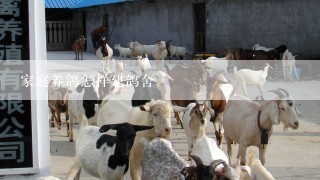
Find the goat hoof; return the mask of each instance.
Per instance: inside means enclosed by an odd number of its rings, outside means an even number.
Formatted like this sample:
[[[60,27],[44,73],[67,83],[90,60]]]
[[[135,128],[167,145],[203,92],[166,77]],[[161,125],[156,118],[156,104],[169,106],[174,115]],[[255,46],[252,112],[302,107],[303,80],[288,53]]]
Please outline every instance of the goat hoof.
[[[59,125],[58,128],[58,130],[61,130],[61,125]]]
[[[51,123],[51,127],[55,127],[55,124],[53,123]]]

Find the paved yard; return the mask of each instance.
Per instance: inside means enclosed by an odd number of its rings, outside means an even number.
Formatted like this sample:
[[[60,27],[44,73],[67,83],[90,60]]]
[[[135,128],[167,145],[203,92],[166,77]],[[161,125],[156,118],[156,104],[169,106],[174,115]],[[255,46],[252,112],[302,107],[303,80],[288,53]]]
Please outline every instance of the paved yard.
[[[276,179],[320,179],[320,121],[319,117],[320,103],[319,99],[317,95],[320,85],[319,81],[304,81],[292,83],[285,83],[281,81],[268,81],[266,87],[268,90],[280,87],[286,86],[286,88],[295,98],[301,100],[296,102],[299,108],[304,115],[298,130],[290,130],[284,133],[282,125],[274,126],[274,132],[270,140],[266,155],[266,168],[273,174]],[[57,130],[57,128],[50,128],[51,140],[51,171],[52,175],[65,180],[68,171],[71,166],[75,152],[75,142],[69,142],[66,136],[66,128],[64,123],[62,130]],[[187,158],[187,149],[186,136],[184,132],[176,123],[175,119],[172,118],[173,132],[170,138],[174,148],[182,157]],[[57,59],[74,60],[72,52],[48,52],[48,59],[52,60]],[[98,61],[93,67],[86,65],[87,69],[83,69],[79,64],[78,70],[73,71],[61,70],[60,73],[68,73],[72,72],[80,74],[87,71],[96,72],[100,70],[100,65]],[[48,61],[48,73],[56,73],[60,65],[71,61],[60,62],[52,61]],[[208,122],[207,129],[207,133],[210,137],[214,137],[212,124]],[[252,98],[256,96],[257,89],[255,87],[247,89],[252,96]],[[93,178],[82,171],[81,179],[88,180]],[[85,59],[96,59],[95,55],[88,53],[84,54]],[[123,94],[132,94],[132,88],[124,90]],[[234,152],[233,163],[235,163],[235,157],[237,150],[237,145],[234,145]],[[75,124],[75,138],[79,129],[79,124]],[[129,65],[127,68],[137,70],[137,68]],[[87,60],[77,62],[84,64],[89,61]],[[259,149],[253,148],[257,155]],[[223,143],[223,149],[226,153],[226,147]],[[127,173],[126,179],[130,179]],[[203,92],[200,96],[204,96]],[[66,69],[69,69],[66,64]]]

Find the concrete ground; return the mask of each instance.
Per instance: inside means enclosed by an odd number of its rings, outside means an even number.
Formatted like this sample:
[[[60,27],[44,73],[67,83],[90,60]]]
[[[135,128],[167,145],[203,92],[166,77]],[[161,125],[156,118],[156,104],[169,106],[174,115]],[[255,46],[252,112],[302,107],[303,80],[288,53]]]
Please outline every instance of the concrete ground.
[[[266,156],[266,167],[276,179],[288,180],[291,179],[320,179],[320,118],[319,120],[320,101],[310,100],[301,100],[296,102],[299,108],[304,115],[300,122],[300,126],[298,130],[291,130],[284,132],[282,125],[274,126],[274,132],[270,138]],[[72,164],[75,153],[75,142],[69,142],[66,136],[66,127],[64,123],[61,131],[56,128],[50,128],[51,140],[50,138],[51,145],[50,149],[51,155],[51,173],[52,175],[61,179],[65,179],[67,175],[68,171]],[[174,148],[183,158],[187,159],[187,147],[186,136],[183,129],[182,130],[178,124],[177,126],[175,119],[172,118],[173,132],[170,138]],[[309,85],[312,87],[318,89],[305,88],[298,91],[295,95],[305,97],[305,99],[312,99],[312,91],[318,91],[319,81],[304,81],[302,82],[296,82],[296,86],[292,86],[292,89],[300,86]],[[48,59],[66,59],[73,60],[73,56],[72,52],[48,52]],[[208,122],[207,129],[207,133],[210,137],[214,137],[213,128],[212,124]],[[267,82],[268,84],[267,89],[277,87],[284,82]],[[81,179],[87,180],[96,179],[82,171],[81,175]],[[93,54],[85,53],[84,55],[85,59],[88,58],[96,59]],[[233,163],[236,162],[235,157],[237,153],[237,145],[234,145],[233,154],[234,154]],[[76,138],[79,131],[79,124],[75,124],[75,136]],[[252,147],[248,149],[254,149],[257,157],[258,152],[258,148]],[[131,179],[127,173],[124,179]],[[226,152],[226,147],[223,143],[223,151]],[[249,89],[249,94],[255,90]]]

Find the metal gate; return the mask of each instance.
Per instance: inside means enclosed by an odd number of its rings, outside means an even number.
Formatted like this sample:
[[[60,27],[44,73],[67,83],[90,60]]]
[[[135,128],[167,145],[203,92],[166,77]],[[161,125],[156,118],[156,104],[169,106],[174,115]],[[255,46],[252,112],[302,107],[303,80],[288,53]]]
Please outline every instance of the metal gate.
[[[75,39],[79,36],[83,34],[80,34],[83,32],[82,29],[77,29],[73,28],[73,22],[71,21],[46,21],[46,26],[47,46],[47,50],[71,50],[72,44]]]

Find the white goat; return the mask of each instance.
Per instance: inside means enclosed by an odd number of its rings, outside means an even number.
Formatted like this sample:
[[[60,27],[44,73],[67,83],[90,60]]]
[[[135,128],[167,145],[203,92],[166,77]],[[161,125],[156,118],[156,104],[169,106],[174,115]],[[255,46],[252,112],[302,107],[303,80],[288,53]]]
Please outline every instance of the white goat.
[[[192,153],[193,155],[197,155],[199,157],[203,160],[204,165],[209,165],[212,161],[220,159],[225,161],[228,165],[229,164],[229,160],[224,152],[218,147],[216,142],[214,139],[210,138],[206,135],[205,128],[206,127],[203,127],[199,129],[199,131],[198,138],[197,138],[195,143],[193,147],[193,151]],[[195,163],[192,160],[191,165]]]
[[[141,72],[141,74],[145,74],[147,72],[151,69],[151,65],[149,59],[148,60],[148,56],[146,53],[144,59],[142,56],[138,56],[136,57],[137,59],[137,63],[138,61],[139,68]]]
[[[151,130],[142,132],[137,134],[131,153],[130,158],[130,170],[132,179],[140,179],[141,164],[141,159],[144,147],[142,139],[146,139],[150,140],[156,137],[169,137],[172,131],[171,121],[171,117],[173,114],[173,109],[176,111],[185,111],[186,109],[181,107],[171,106],[168,102],[164,101],[156,101],[152,100],[144,105],[139,107],[132,107],[128,105],[121,101],[115,99],[111,97],[106,97],[102,103],[103,105],[98,115],[98,126],[101,126],[105,124],[124,122],[128,122],[132,124],[137,124],[152,125],[155,127]]]
[[[260,70],[256,71],[248,69],[242,69],[238,71],[237,72],[237,67],[234,67],[234,77],[235,79],[233,91],[231,94],[231,96],[233,96],[238,88],[239,88],[239,86],[243,89],[244,93],[245,96],[249,98],[248,94],[247,93],[246,86],[255,85],[257,85],[261,96],[263,99],[263,87],[266,82],[266,80],[268,73],[268,69],[272,67],[268,64],[265,65],[267,66],[263,69],[265,70]]]
[[[253,145],[259,147],[259,158],[263,165],[265,162],[265,153],[268,140],[272,133],[272,128],[274,124],[277,125],[281,122],[283,123],[286,130],[289,127],[293,129],[298,129],[299,123],[294,102],[291,98],[285,95],[279,96],[277,100],[262,101],[260,104],[240,95],[231,97],[228,103],[224,115],[223,125],[225,133],[225,138],[227,145],[227,150],[230,160],[232,156],[232,150],[231,143],[235,142],[239,144],[239,148],[237,157],[241,159],[241,164],[245,165],[247,147]],[[278,89],[274,93],[282,94]],[[260,142],[262,138],[264,142]]]
[[[184,127],[187,138],[188,146],[189,150],[188,155],[191,155],[194,144],[199,134],[199,132],[201,128],[205,128],[207,123],[206,117],[207,111],[208,113],[208,108],[205,104],[205,102],[201,104],[197,102],[195,103],[191,103],[187,106],[188,110],[184,113],[182,121],[183,127]]]
[[[169,49],[171,54],[171,58],[174,56],[176,56],[177,59],[180,59],[180,57],[183,59],[185,59],[185,57],[188,52],[188,51],[186,47],[181,47],[170,45],[170,49]]]
[[[153,126],[146,126],[132,125],[128,123],[117,124],[113,124],[105,125],[100,128],[95,126],[88,126],[88,122],[86,120],[82,120],[78,139],[76,145],[76,154],[74,162],[72,166],[69,171],[67,179],[72,180],[75,178],[79,179],[80,175],[81,169],[83,169],[89,174],[95,177],[102,179],[106,179],[115,180],[122,179],[124,175],[127,171],[129,167],[129,159],[130,151],[134,142],[136,132],[153,128]],[[104,133],[111,129],[117,130],[116,136],[104,134]]]
[[[156,85],[160,92],[161,92],[162,100],[165,100],[166,95],[166,91],[165,80],[167,78],[172,81],[173,81],[175,80],[166,73],[162,71],[158,71],[150,77],[151,80],[156,82]]]
[[[255,51],[260,50],[262,50],[266,52],[267,52],[274,49],[275,48],[269,48],[262,46],[259,45],[261,44],[256,44],[253,46],[253,50],[257,50]]]
[[[137,55],[141,56],[145,54],[144,51],[144,49],[142,45],[137,41],[133,42],[131,42],[128,44],[129,48],[131,51],[131,56],[134,57],[139,56]]]
[[[142,45],[144,50],[144,54],[147,54],[148,56],[152,56],[152,53],[156,47],[156,45],[152,44],[154,45]]]
[[[283,72],[285,81],[289,81],[293,82],[292,75],[293,70],[295,73],[296,78],[299,80],[299,78],[295,64],[295,58],[292,54],[292,53],[287,50],[286,50],[283,55],[282,63],[283,65]]]
[[[227,72],[229,60],[234,60],[233,55],[232,53],[228,53],[225,57],[221,58],[214,57],[210,57],[205,60],[202,60],[202,61],[207,68],[211,69],[211,75],[213,75],[217,72],[220,71],[224,72],[224,73],[228,78],[228,72]]]
[[[131,52],[130,48],[121,47],[120,44],[116,44],[114,47],[114,49],[118,50],[119,52],[119,57],[127,58],[125,57],[128,57],[126,56],[131,57]]]
[[[167,56],[168,52],[166,49],[166,42],[164,41],[160,41],[156,43],[156,49],[155,47],[152,53],[153,58],[156,60],[158,60],[157,63],[157,69],[163,68],[163,64],[164,60]],[[159,61],[160,59],[160,63]]]

